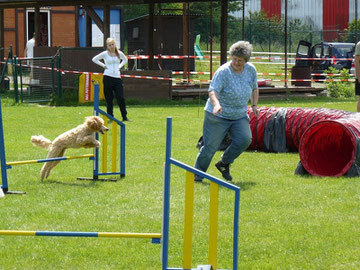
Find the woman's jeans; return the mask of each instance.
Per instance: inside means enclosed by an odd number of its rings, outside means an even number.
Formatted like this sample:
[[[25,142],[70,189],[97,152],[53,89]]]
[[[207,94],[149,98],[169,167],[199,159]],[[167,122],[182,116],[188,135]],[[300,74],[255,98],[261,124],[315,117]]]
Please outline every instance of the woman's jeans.
[[[103,75],[104,94],[106,102],[107,112],[109,115],[114,116],[113,113],[113,99],[115,95],[115,97],[120,110],[123,120],[127,118],[127,113],[124,96],[123,83],[121,79],[119,78],[115,78],[108,76],[105,75],[104,77]]]
[[[224,152],[222,156],[222,162],[226,164],[233,163],[236,158],[244,151],[248,148],[252,140],[252,136],[248,117],[247,116],[237,120],[229,120],[215,116],[211,113],[205,111],[205,114],[203,128],[203,140],[204,144],[201,148],[196,158],[195,167],[201,171],[206,172],[214,155],[218,149],[224,137],[228,133],[232,140],[231,144]]]

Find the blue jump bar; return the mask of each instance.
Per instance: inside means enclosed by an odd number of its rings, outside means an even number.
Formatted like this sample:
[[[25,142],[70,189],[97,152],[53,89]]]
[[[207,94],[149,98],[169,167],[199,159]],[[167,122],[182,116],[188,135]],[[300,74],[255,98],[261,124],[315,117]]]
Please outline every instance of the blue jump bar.
[[[111,120],[116,122],[117,123],[121,126],[125,126],[125,124],[112,116],[108,114],[104,111],[99,108],[98,109],[98,113],[99,113],[106,116],[107,118]]]
[[[50,236],[69,237],[97,237],[100,235],[96,232],[63,232],[45,231],[36,231],[35,234],[37,236]]]
[[[175,159],[171,158],[170,157],[170,162],[175,165],[188,171],[207,179],[220,185],[230,189],[234,191],[240,191],[240,189],[239,187],[232,184],[219,179],[201,171],[195,168],[185,164]]]

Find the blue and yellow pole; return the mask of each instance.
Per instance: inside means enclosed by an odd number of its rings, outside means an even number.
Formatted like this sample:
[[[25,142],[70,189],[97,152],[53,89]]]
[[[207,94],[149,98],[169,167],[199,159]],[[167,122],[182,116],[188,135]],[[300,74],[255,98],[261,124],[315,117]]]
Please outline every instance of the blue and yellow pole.
[[[1,97],[0,99],[0,154],[1,172],[1,176],[2,182],[0,188],[2,188],[2,189],[5,194],[8,190],[7,173],[6,163],[5,148],[4,136],[3,127],[2,109],[1,104]]]
[[[239,221],[240,201],[240,188],[233,190],[235,191],[234,214],[234,220],[233,239],[233,269],[236,270],[238,269],[238,243],[239,225]]]
[[[98,237],[121,238],[137,238],[142,239],[147,238],[152,239],[152,243],[159,243],[161,238],[161,233],[132,233],[110,232],[81,232],[59,231],[30,231],[4,230],[0,230],[0,235],[23,236],[38,236],[61,237]]]
[[[95,148],[94,150],[94,154],[95,158],[93,168],[93,178],[94,180],[98,180],[99,170],[99,152],[98,148]],[[94,115],[98,116],[99,114],[99,85],[100,84],[96,83],[94,85]],[[99,138],[99,137],[98,133],[95,133],[95,137],[97,141]]]
[[[164,186],[163,209],[162,232],[162,270],[167,270],[168,264],[168,256],[169,234],[169,224],[170,202],[170,182],[171,160],[170,162],[171,154],[171,150],[172,128],[172,117],[167,117],[166,142],[166,154],[165,158],[164,177]]]
[[[8,168],[12,166],[19,165],[29,164],[38,163],[51,162],[65,160],[77,159],[84,158],[88,158],[92,159],[94,156],[94,154],[84,154],[86,155],[71,156],[67,156],[52,158],[42,159],[34,160],[16,161],[11,162],[7,162],[6,165]]]

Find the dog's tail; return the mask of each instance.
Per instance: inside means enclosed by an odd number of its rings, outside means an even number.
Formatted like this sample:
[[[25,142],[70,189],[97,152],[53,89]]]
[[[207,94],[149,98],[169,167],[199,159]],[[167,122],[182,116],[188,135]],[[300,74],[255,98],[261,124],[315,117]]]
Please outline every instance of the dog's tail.
[[[50,145],[52,144],[51,140],[48,139],[41,135],[37,135],[39,136],[33,136],[31,137],[31,141],[34,146],[37,146],[45,149],[49,149]]]

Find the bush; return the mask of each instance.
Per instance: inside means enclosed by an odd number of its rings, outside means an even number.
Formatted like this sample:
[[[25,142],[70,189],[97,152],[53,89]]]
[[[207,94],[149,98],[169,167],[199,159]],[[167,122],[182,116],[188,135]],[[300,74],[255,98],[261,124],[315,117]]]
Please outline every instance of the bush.
[[[324,73],[329,74],[338,74],[340,75],[330,75],[328,76],[328,80],[325,81],[325,85],[329,96],[335,98],[350,98],[355,96],[355,93],[353,83],[349,81],[350,77],[349,70],[347,69],[342,69],[339,74],[339,72],[336,68],[330,67],[329,69],[324,71]]]

